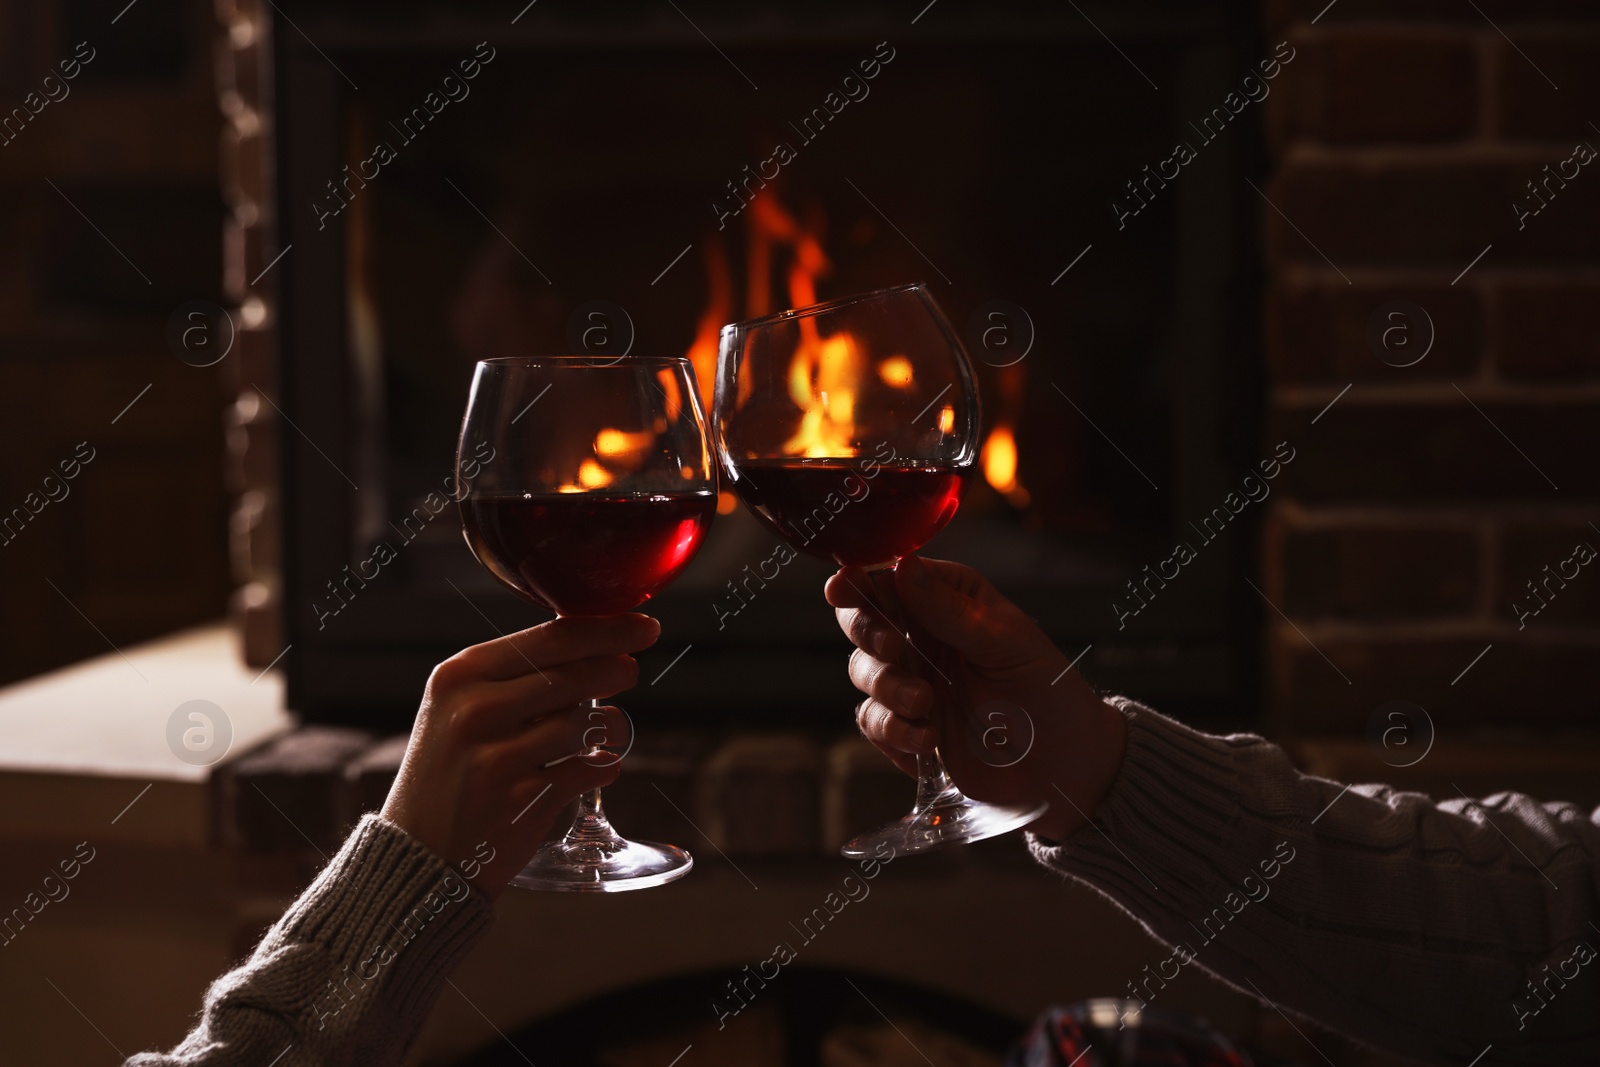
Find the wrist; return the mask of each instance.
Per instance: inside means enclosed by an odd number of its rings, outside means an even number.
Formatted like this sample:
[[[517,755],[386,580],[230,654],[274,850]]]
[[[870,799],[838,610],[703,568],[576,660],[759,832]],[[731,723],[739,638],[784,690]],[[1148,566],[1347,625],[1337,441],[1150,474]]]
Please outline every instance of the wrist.
[[[1119,779],[1127,742],[1127,719],[1122,710],[1084,687],[1082,705],[1069,713],[1068,750],[1052,769],[1052,777],[1045,787],[1050,809],[1027,828],[1034,834],[1052,843],[1063,844],[1085,825],[1111,793]]]

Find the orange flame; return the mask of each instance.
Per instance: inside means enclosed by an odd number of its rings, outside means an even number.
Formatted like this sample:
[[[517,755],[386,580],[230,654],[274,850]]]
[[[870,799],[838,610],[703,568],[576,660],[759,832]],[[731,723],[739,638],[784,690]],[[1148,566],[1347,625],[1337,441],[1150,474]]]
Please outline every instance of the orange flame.
[[[809,457],[855,456],[854,407],[866,367],[855,340],[847,332],[821,338],[814,317],[797,319],[800,340],[790,366],[788,381],[790,397],[802,413],[796,432],[781,447],[786,455]],[[787,275],[788,306],[796,309],[817,303],[816,280],[832,269],[822,245],[823,220],[819,213],[803,225],[774,195],[759,194],[749,207],[749,315],[759,315],[767,312],[774,247],[787,245],[794,253]]]
[[[614,480],[614,476],[595,460],[586,458],[579,466],[578,475],[579,486],[585,491],[606,487]]]
[[[879,376],[886,384],[897,387],[905,387],[911,384],[913,377],[913,368],[911,363],[903,356],[896,355],[884,360],[878,367]]]
[[[991,433],[983,448],[980,458],[986,481],[1013,505],[1020,508],[1026,506],[1030,495],[1017,479],[1018,451],[1013,431],[1007,424],[999,424]]]
[[[726,252],[719,240],[711,239],[704,244],[708,297],[707,305],[698,322],[696,335],[686,355],[692,363],[702,400],[702,410],[709,414],[712,407],[712,392],[717,368],[718,348],[721,325],[731,321],[732,300],[730,271]]]
[[[871,366],[860,344],[848,331],[820,337],[816,318],[808,316],[794,320],[799,338],[788,372],[787,389],[801,416],[793,434],[781,445],[784,455],[814,458],[855,456],[860,452],[854,415],[864,386],[879,387],[873,376],[890,389],[913,391],[915,367],[904,355],[892,355]],[[789,308],[802,308],[818,303],[817,282],[833,270],[823,244],[827,223],[819,208],[797,214],[790,211],[771,188],[762,190],[746,207],[746,284],[744,318],[757,318],[771,313],[775,276],[782,278]],[[720,244],[714,237],[705,245],[710,300],[689,353],[704,390],[712,379],[721,323],[727,321],[731,295],[728,262]],[[953,433],[956,411],[946,404],[937,415],[941,433]],[[725,493],[719,497],[719,514],[732,510],[733,499]],[[751,387],[751,377],[741,374],[739,384],[741,401]],[[1014,482],[1015,446],[1011,445]]]
[[[600,431],[595,437],[594,450],[598,456],[614,460],[635,455],[652,444],[657,436],[650,431],[630,432],[608,428]]]

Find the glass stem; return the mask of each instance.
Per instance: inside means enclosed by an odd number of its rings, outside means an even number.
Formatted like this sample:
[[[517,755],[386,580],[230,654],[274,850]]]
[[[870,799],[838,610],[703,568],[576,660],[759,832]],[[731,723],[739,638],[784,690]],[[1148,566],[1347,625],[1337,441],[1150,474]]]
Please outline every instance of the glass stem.
[[[941,757],[936,750],[932,753],[917,753],[916,762],[918,777],[916,798],[912,813],[918,814],[935,805],[962,801],[964,797],[949,777]]]
[[[600,788],[580,794],[576,816],[563,841],[567,845],[590,845],[621,841],[620,837],[611,826],[604,813]],[[588,706],[601,707],[599,700],[590,700]]]
[[[955,671],[956,660],[953,651],[924,632],[911,621],[899,599],[894,583],[894,575],[899,563],[897,559],[894,563],[867,568],[875,595],[875,607],[906,638],[908,645],[898,664],[901,668],[927,682],[941,696],[935,703],[941,706],[934,714],[943,714],[945,728],[957,727],[956,718],[945,705],[952,699],[947,671],[939,667],[936,661],[942,660],[950,671]],[[917,794],[912,813],[919,813],[936,805],[965,802],[964,796],[950,779],[937,748],[933,753],[916,754]]]

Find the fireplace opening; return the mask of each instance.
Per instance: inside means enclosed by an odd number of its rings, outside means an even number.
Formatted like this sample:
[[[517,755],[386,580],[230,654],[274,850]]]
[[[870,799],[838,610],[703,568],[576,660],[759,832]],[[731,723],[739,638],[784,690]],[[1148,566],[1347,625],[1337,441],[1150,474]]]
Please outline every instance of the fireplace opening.
[[[1228,91],[1251,21],[1226,5],[1181,12],[1140,4],[1117,29],[1133,60],[1166,91],[1156,92],[1080,20],[1024,3],[964,33],[959,22],[913,37],[881,7],[822,18],[718,16],[727,64],[690,29],[641,13],[606,31],[603,51],[582,25],[552,17],[515,37],[465,11],[437,12],[426,33],[373,28],[337,8],[304,12],[324,57],[291,33],[278,38],[279,230],[296,251],[282,278],[282,404],[319,451],[286,438],[286,611],[290,704],[313,720],[395,725],[409,715],[429,666],[453,650],[542,619],[496,586],[467,553],[453,509],[440,507],[474,360],[573,351],[579,344],[691,357],[709,407],[717,330],[723,323],[903,281],[927,280],[974,358],[984,399],[986,445],[960,515],[926,550],[973,564],[1030,612],[1095,682],[1159,702],[1200,722],[1250,723],[1256,715],[1252,642],[1236,640],[1257,609],[1238,594],[1255,518],[1223,531],[1203,525],[1252,457],[1258,361],[1250,302],[1256,268],[1241,191],[1258,145],[1246,118],[1168,183],[1141,177],[1181,124]],[[747,718],[753,702],[774,727],[833,725],[856,700],[843,672],[843,644],[819,590],[828,568],[800,559],[770,577],[775,540],[725,494],[704,550],[681,579],[649,605],[666,629],[628,706],[659,721],[706,726]],[[1201,548],[1176,579],[1150,579],[1180,534]],[[1144,207],[1132,217],[1114,206],[1142,187]],[[372,562],[382,542],[393,562]]]

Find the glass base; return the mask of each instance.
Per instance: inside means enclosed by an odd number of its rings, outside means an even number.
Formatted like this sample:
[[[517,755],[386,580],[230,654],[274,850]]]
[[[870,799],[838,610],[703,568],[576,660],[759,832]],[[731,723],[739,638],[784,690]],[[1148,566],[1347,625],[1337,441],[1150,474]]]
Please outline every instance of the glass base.
[[[688,874],[693,866],[692,856],[682,849],[669,845],[614,839],[599,842],[563,840],[552,841],[541,847],[527,866],[511,880],[511,884],[526,889],[567,892],[613,893],[664,885]]]
[[[974,842],[1003,834],[1026,825],[1048,811],[1048,802],[1032,806],[1007,806],[975,801],[951,787],[932,803],[895,822],[857,836],[841,848],[841,854],[846,858],[883,857],[883,845],[891,847],[895,856],[923,853],[950,846]]]

